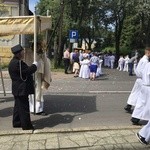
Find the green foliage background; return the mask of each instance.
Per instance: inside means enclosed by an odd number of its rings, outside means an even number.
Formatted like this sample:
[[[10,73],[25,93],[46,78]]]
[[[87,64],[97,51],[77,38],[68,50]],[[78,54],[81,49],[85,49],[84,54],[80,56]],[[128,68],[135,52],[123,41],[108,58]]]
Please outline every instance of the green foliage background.
[[[62,47],[58,49],[58,53],[60,60],[62,57],[62,53],[64,49],[64,45],[69,46],[68,34],[71,29],[79,31],[79,38],[78,43],[80,48],[84,39],[88,46],[87,49],[92,49],[91,46],[94,40],[96,42],[94,51],[111,51],[116,53],[119,58],[119,54],[131,54],[134,49],[140,50],[145,48],[145,47],[150,45],[150,1],[144,0],[84,0],[40,0],[37,6],[39,14],[46,15],[47,10],[49,10],[52,16],[53,30],[58,26],[56,29],[50,44],[53,48],[54,42],[54,38],[58,36],[58,42],[60,37],[59,35],[61,27],[61,35]],[[60,17],[62,20],[62,25],[59,21]],[[65,9],[62,11],[62,7]]]

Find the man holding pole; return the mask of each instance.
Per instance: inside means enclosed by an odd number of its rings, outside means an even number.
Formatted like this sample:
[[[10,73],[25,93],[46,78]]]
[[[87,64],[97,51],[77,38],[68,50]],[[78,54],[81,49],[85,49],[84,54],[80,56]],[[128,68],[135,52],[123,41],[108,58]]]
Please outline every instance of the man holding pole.
[[[14,96],[15,101],[13,113],[13,126],[14,128],[18,128],[20,127],[24,130],[34,130],[34,128],[31,122],[29,108],[29,103],[28,98],[29,94],[33,94],[34,92],[34,84],[32,74],[36,72],[37,68],[37,62],[35,62],[30,66],[29,66],[24,62],[22,61],[24,57],[24,50],[20,44],[17,45],[11,48],[11,50],[14,55],[14,56],[10,62],[8,68],[9,73],[12,81],[12,93]]]

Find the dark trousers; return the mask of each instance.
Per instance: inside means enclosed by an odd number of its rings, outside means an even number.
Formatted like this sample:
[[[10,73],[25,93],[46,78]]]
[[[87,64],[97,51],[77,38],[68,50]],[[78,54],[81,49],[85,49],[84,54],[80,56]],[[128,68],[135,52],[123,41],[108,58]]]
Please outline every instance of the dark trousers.
[[[70,63],[70,59],[68,59],[64,58],[64,61],[65,73],[67,73]]]
[[[129,71],[129,75],[133,75],[133,72],[132,74],[133,70],[133,63],[128,63]]]
[[[29,105],[28,96],[14,96],[15,100],[13,115],[13,127],[22,127],[23,130],[24,128],[24,130],[33,128],[30,117]]]

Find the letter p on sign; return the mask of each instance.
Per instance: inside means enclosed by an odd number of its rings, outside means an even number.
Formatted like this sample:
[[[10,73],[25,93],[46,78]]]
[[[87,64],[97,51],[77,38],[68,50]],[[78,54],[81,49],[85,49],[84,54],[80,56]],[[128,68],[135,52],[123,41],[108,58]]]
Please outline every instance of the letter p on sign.
[[[72,39],[78,39],[78,31],[76,30],[70,30],[69,33],[69,38]]]
[[[72,38],[76,37],[76,32],[74,30],[72,33]]]

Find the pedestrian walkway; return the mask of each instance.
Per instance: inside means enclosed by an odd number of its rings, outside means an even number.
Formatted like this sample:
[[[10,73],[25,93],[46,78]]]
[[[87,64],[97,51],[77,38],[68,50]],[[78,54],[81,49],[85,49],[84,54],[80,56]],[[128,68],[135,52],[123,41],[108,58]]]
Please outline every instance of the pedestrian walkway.
[[[84,129],[65,130],[61,129],[57,130],[53,130],[47,129],[31,131],[26,131],[18,130],[13,133],[12,130],[10,133],[5,131],[6,132],[1,133],[0,140],[0,149],[3,150],[40,150],[40,149],[44,150],[48,149],[49,150],[57,150],[61,149],[68,150],[75,150],[73,149],[80,150],[133,150],[149,150],[150,146],[146,146],[139,143],[135,135],[138,131],[139,129],[135,127],[133,128],[127,128],[125,129],[116,127],[112,128],[113,127],[109,128],[103,127],[104,128],[94,129],[92,130],[88,129]]]

